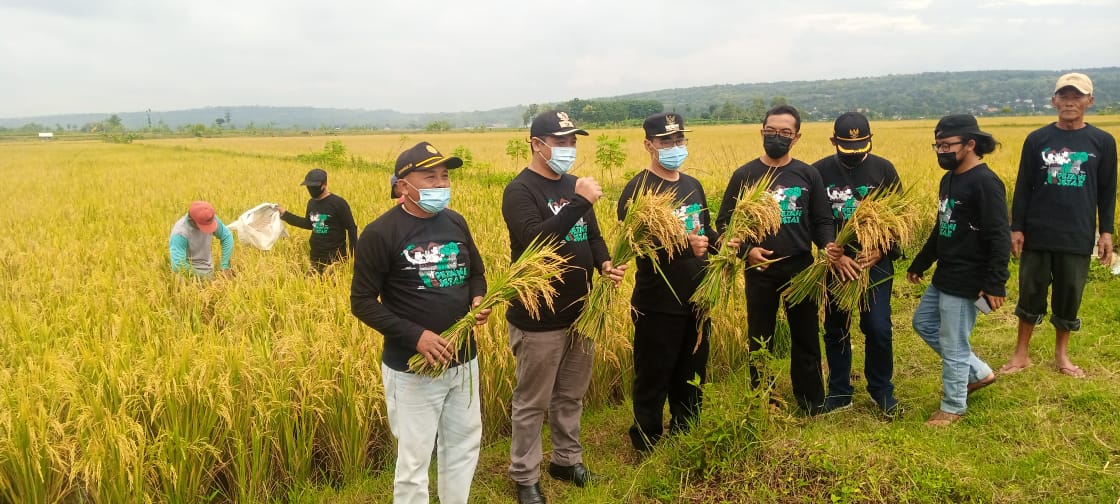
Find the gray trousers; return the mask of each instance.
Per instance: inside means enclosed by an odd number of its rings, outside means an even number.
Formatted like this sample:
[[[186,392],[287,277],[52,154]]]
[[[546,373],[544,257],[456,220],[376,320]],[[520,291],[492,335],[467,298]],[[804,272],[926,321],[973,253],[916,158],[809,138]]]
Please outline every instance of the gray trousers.
[[[542,458],[542,426],[547,411],[552,441],[551,463],[566,466],[582,463],[582,449],[579,439],[583,397],[589,386],[593,361],[593,342],[566,329],[536,332],[522,330],[509,323],[510,344],[516,363],[516,382],[511,403],[512,429],[509,470],[512,481],[522,485],[531,485],[539,481]]]

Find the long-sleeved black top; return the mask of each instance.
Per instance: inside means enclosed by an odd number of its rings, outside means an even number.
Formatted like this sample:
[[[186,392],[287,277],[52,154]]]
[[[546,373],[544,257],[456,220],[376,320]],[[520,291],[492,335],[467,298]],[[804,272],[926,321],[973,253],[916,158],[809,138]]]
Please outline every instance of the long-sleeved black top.
[[[1011,230],[1024,232],[1024,249],[1086,255],[1092,254],[1097,229],[1103,233],[1113,233],[1117,184],[1117,149],[1115,140],[1110,134],[1090,125],[1077,130],[1062,130],[1052,123],[1031,133],[1024,141],[1012,205]]]
[[[754,183],[771,171],[777,174],[770,187],[770,192],[779,203],[782,215],[782,222],[779,232],[759,243],[745,243],[741,250],[745,254],[752,246],[760,246],[773,252],[771,259],[810,253],[814,242],[820,249],[835,239],[835,232],[828,199],[818,170],[801,161],[794,159],[787,165],[774,169],[755,159],[737,169],[732,175],[724,194],[716,221],[717,230],[722,234],[729,222],[738,197],[743,187]]]
[[[946,173],[940,181],[938,218],[926,242],[907,270],[922,275],[936,260],[937,266],[931,282],[938,290],[955,296],[976,299],[981,291],[992,296],[1006,296],[1005,284],[1009,277],[1010,240],[1004,183],[986,164],[982,163],[961,174]]]
[[[329,263],[353,253],[358,238],[357,227],[349,205],[342,197],[332,193],[321,199],[310,199],[307,204],[306,218],[287,211],[281,216],[282,220],[291,225],[305,229],[311,230],[310,245],[310,256],[314,262]],[[346,246],[349,239],[349,247]]]
[[[859,166],[852,168],[843,165],[835,154],[816,161],[813,165],[819,172],[830,202],[832,219],[834,223],[834,234],[837,233],[865,197],[880,188],[884,190],[891,188],[901,191],[902,185],[894,165],[888,160],[870,153]],[[901,253],[897,246],[888,251],[882,251],[885,258],[896,259]],[[855,251],[850,249],[845,252],[851,256],[855,256]],[[855,248],[860,249],[857,243]]]
[[[507,185],[503,194],[502,213],[510,236],[511,260],[516,260],[535,238],[561,241],[558,254],[570,257],[567,264],[572,267],[553,283],[559,294],[553,301],[554,310],[550,311],[541,301],[540,320],[533,319],[519,300],[514,300],[507,311],[506,319],[520,329],[532,331],[543,331],[567,328],[576,320],[583,306],[583,299],[589,291],[592,272],[599,270],[602,264],[610,259],[606,244],[601,235],[592,204],[575,192],[576,177],[566,174],[558,180],[548,179],[526,168]]]
[[[416,346],[422,332],[426,329],[439,334],[468,313],[473,297],[485,295],[484,266],[466,222],[459,213],[446,209],[430,218],[419,218],[408,213],[398,204],[365,227],[357,243],[351,294],[351,309],[356,318],[384,335],[383,362],[392,369],[407,372],[407,360],[417,353]],[[472,334],[470,343],[462,346],[457,357],[459,362],[467,362],[475,357],[477,350]]]
[[[634,309],[644,313],[653,312],[682,315],[691,310],[689,300],[703,278],[708,260],[707,256],[695,256],[689,246],[676,251],[671,262],[664,251],[659,251],[658,264],[664,274],[664,279],[654,268],[653,261],[645,256],[636,258],[637,268],[631,302]],[[628,203],[641,188],[649,188],[657,192],[672,192],[682,204],[673,211],[682,221],[681,233],[690,233],[696,230],[696,234],[709,237],[709,251],[714,252],[718,237],[712,228],[705,194],[699,180],[680,172],[678,181],[668,181],[647,170],[643,170],[626,183],[619,200],[617,212],[620,221],[626,217]]]

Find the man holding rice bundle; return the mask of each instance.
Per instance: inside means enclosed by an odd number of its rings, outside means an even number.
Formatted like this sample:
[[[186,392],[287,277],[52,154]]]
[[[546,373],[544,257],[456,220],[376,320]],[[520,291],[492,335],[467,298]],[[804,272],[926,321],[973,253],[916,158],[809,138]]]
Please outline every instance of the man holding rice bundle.
[[[687,234],[688,249],[676,251],[672,260],[663,252],[658,253],[658,273],[651,258],[638,256],[631,315],[635,328],[633,348],[635,377],[633,387],[634,424],[628,430],[634,449],[645,452],[658,442],[663,432],[662,420],[664,404],[668,399],[670,414],[669,432],[684,431],[699,414],[702,400],[700,388],[691,382],[698,376],[701,383],[705,380],[708,351],[708,323],[699,324],[700,317],[695,307],[688,301],[703,277],[709,246],[717,244],[717,238],[711,226],[705,193],[698,180],[679,171],[687,156],[687,143],[683,117],[674,113],[662,113],[649,116],[643,124],[645,135],[644,147],[650,156],[650,164],[626,184],[618,203],[618,219],[624,221],[630,200],[640,191],[671,192],[681,205],[673,210],[681,222],[681,232]]]
[[[576,136],[588,133],[576,127],[566,112],[549,110],[535,116],[530,129],[531,159],[529,164],[504,190],[501,210],[510,236],[511,258],[515,261],[529,245],[538,238],[562,242],[558,254],[569,257],[569,269],[554,282],[558,295],[553,301],[554,310],[543,306],[539,317],[534,318],[518,299],[513,300],[507,312],[511,348],[516,361],[516,384],[511,402],[512,427],[509,470],[521,503],[545,503],[539,483],[542,458],[541,431],[546,412],[549,418],[553,449],[548,473],[554,478],[585,487],[593,476],[583,463],[582,448],[579,439],[583,397],[590,383],[593,358],[592,341],[571,329],[583,306],[583,298],[588,294],[593,270],[617,282],[621,281],[625,266],[613,267],[592,206],[603,195],[599,184],[591,177],[576,177],[568,173],[576,159]]]
[[[830,201],[835,230],[839,230],[862,200],[877,190],[902,190],[896,169],[891,162],[872,153],[872,135],[867,117],[857,112],[845,112],[834,121],[834,135],[830,140],[837,152],[814,163],[821,176]],[[854,250],[836,250],[835,255],[851,267],[869,271],[870,288],[866,290],[867,308],[859,311],[860,329],[865,337],[865,355],[864,370],[869,394],[885,415],[892,419],[898,412],[898,402],[894,395],[891,308],[892,279],[894,274],[893,261],[901,255],[897,247],[891,250],[865,250],[857,245],[858,253]],[[854,392],[851,382],[852,349],[850,335],[851,313],[840,308],[831,298],[827,304],[824,325],[825,352],[829,368],[828,391],[824,405],[825,413],[850,407]]]
[[[925,244],[908,269],[907,280],[917,285],[930,265],[938,262],[931,283],[924,293],[912,318],[913,328],[942,359],[943,395],[939,410],[934,412],[926,423],[935,427],[947,426],[958,420],[967,411],[967,395],[997,380],[991,368],[972,351],[969,339],[975,322],[978,309],[993,310],[1001,307],[1006,297],[1005,284],[1009,277],[1008,264],[1011,249],[1004,183],[981,159],[998,145],[991,135],[980,130],[974,116],[963,114],[942,117],[936,126],[934,147],[940,167],[948,171],[940,180],[938,217]]]
[[[760,349],[764,343],[773,351],[776,318],[782,291],[793,276],[813,263],[812,248],[814,244],[822,250],[834,240],[834,225],[829,208],[829,202],[819,172],[809,165],[792,157],[790,152],[800,137],[800,116],[795,107],[780,105],[769,110],[765,116],[761,133],[765,154],[737,169],[733,174],[723,197],[716,223],[721,232],[726,228],[742,188],[768,175],[774,177],[770,191],[781,207],[781,224],[778,233],[758,243],[745,242],[741,252],[746,254],[749,266],[746,272],[746,293],[749,346],[751,352]],[[808,415],[815,415],[822,410],[825,397],[821,367],[818,306],[813,300],[785,304],[791,339],[790,373],[794,397],[798,404]],[[750,368],[752,386],[757,388],[761,383],[761,376],[753,362]],[[855,272],[849,267],[844,276],[854,278]]]
[[[390,430],[398,443],[393,495],[396,503],[428,503],[428,471],[434,445],[437,451],[439,501],[446,503],[466,503],[479,452],[482,428],[478,381],[477,346],[472,338],[456,350],[440,334],[480,303],[486,291],[483,262],[463,216],[446,208],[450,198],[449,170],[463,166],[460,158],[444,156],[428,142],[421,142],[401,154],[395,163],[396,191],[405,201],[385,212],[363,230],[356,247],[350,307],[357,318],[385,336],[381,368]],[[418,353],[431,364],[450,363],[447,370],[435,377],[409,372],[408,360]],[[482,310],[476,317],[478,324],[486,323],[490,310]]]

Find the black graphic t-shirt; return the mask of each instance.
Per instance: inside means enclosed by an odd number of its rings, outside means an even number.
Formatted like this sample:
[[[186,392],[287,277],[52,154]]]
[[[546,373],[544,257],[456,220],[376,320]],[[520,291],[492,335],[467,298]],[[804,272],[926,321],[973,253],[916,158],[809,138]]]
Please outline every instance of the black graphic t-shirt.
[[[1011,230],[1024,232],[1024,249],[1086,255],[1092,253],[1098,225],[1100,232],[1113,233],[1116,197],[1117,151],[1115,140],[1111,135],[1091,125],[1072,131],[1060,129],[1053,123],[1031,133],[1024,142],[1013,199]]]
[[[922,275],[936,260],[937,266],[931,282],[938,290],[955,296],[976,299],[981,291],[994,296],[1006,296],[1005,284],[1009,277],[1010,239],[1004,184],[986,164],[981,164],[961,174],[946,173],[940,181],[938,217],[925,244],[907,271]]]
[[[328,263],[337,258],[344,257],[352,253],[357,241],[357,227],[349,205],[342,197],[332,193],[321,199],[309,199],[307,206],[307,217],[293,214],[289,211],[282,215],[281,219],[291,225],[305,229],[311,230],[310,245],[310,255],[313,261]],[[346,246],[349,238],[349,247]]]
[[[484,295],[486,290],[483,263],[465,221],[461,215],[448,208],[428,219],[413,216],[397,205],[365,227],[357,244],[351,293],[351,309],[357,318],[383,335],[385,339],[382,361],[393,370],[407,371],[407,360],[416,353],[416,345],[424,328],[439,334],[468,313],[473,297]],[[467,362],[476,356],[476,343],[472,340],[462,347],[458,356],[459,362]]]
[[[659,253],[659,264],[665,278],[655,270],[652,260],[643,256],[636,259],[637,269],[631,303],[634,309],[644,313],[653,312],[682,315],[691,309],[687,303],[703,278],[708,256],[696,257],[689,246],[675,252],[674,259],[670,262],[664,252]],[[672,191],[683,204],[673,211],[682,220],[681,233],[686,234],[696,230],[696,234],[708,237],[711,250],[714,254],[718,236],[712,228],[705,193],[699,181],[682,172],[678,181],[667,181],[647,170],[642,170],[627,183],[623,190],[618,203],[618,220],[625,219],[628,203],[641,188],[651,188],[658,192]]]
[[[772,258],[795,256],[810,253],[814,243],[821,248],[833,240],[835,235],[832,216],[820,174],[817,169],[801,161],[794,159],[785,166],[775,169],[756,159],[737,169],[732,175],[724,194],[716,221],[717,228],[722,233],[729,222],[738,197],[743,187],[751,185],[771,171],[777,174],[770,187],[770,192],[781,208],[782,222],[779,232],[760,243],[748,243],[741,249],[745,254],[751,246],[759,246],[773,251]]]
[[[834,233],[839,231],[845,222],[852,214],[862,200],[877,189],[895,188],[902,191],[901,181],[892,162],[870,153],[860,165],[854,168],[846,167],[835,154],[817,161],[813,166],[818,169],[830,201],[831,213],[834,224]],[[897,249],[892,251],[883,251],[891,258],[899,253]],[[854,256],[856,252],[849,250],[848,254]]]
[[[593,271],[598,271],[603,262],[610,260],[606,245],[601,235],[592,205],[589,201],[575,193],[576,177],[567,174],[556,180],[546,178],[526,168],[505,188],[502,203],[502,212],[510,236],[511,260],[516,260],[533,240],[538,237],[563,241],[558,253],[563,256],[570,256],[568,263],[572,268],[553,283],[559,294],[553,301],[554,311],[549,311],[542,301],[540,320],[532,319],[519,300],[514,300],[507,311],[507,320],[522,330],[543,331],[567,328],[575,321],[583,306],[583,299],[588,292]]]

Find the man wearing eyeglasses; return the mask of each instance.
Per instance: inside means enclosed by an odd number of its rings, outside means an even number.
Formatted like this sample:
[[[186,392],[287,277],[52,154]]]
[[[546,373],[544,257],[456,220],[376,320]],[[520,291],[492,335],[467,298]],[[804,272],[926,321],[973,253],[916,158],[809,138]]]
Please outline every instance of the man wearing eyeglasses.
[[[670,191],[679,202],[674,212],[681,220],[681,232],[687,235],[688,247],[675,251],[671,261],[663,250],[657,256],[659,272],[650,258],[638,257],[631,315],[635,330],[633,347],[634,367],[633,400],[634,422],[629,431],[633,447],[640,452],[648,452],[662,436],[663,407],[668,399],[670,415],[669,430],[671,434],[686,430],[699,415],[701,404],[701,388],[694,380],[705,381],[708,352],[708,324],[700,325],[697,310],[689,301],[704,275],[709,247],[717,242],[711,223],[704,190],[698,180],[680,171],[688,153],[684,118],[677,113],[660,113],[648,117],[643,124],[645,135],[643,145],[649,156],[649,164],[626,184],[618,201],[618,220],[624,220],[629,203],[636,193],[646,190],[662,193]]]
[[[1041,323],[1046,312],[1047,291],[1052,287],[1050,320],[1056,332],[1055,365],[1058,372],[1074,378],[1084,378],[1085,372],[1071,361],[1067,351],[1071,333],[1080,329],[1079,310],[1097,233],[1096,254],[1101,264],[1110,264],[1112,257],[1112,238],[1116,197],[1117,151],[1115,139],[1109,134],[1085,122],[1085,111],[1094,104],[1092,81],[1082,73],[1068,73],[1058,78],[1051,103],[1058,112],[1058,120],[1029,134],[1023,146],[1012,205],[1011,228],[1012,253],[1020,259],[1019,278],[1020,297],[1014,312],[1019,319],[1017,344],[1012,359],[1000,369],[1000,374],[1011,374],[1030,366],[1029,345],[1034,327]]]
[[[761,135],[764,151],[760,157],[743,165],[733,173],[723,198],[716,222],[721,233],[728,224],[738,196],[744,186],[752,184],[768,174],[775,176],[769,190],[781,207],[781,226],[778,233],[758,243],[743,243],[741,252],[746,254],[749,266],[746,272],[747,331],[750,351],[759,350],[764,342],[773,352],[777,310],[781,301],[781,292],[790,279],[813,262],[813,244],[822,250],[832,243],[835,234],[827,196],[818,169],[792,157],[790,152],[800,138],[800,117],[796,107],[781,105],[768,110],[764,119]],[[807,300],[796,304],[784,304],[791,337],[790,373],[794,397],[800,407],[809,415],[820,414],[824,401],[818,309],[815,302]],[[836,261],[829,257],[843,278],[856,278],[857,272],[851,264]],[[758,370],[753,363],[750,368],[752,386],[757,388],[762,380]]]

